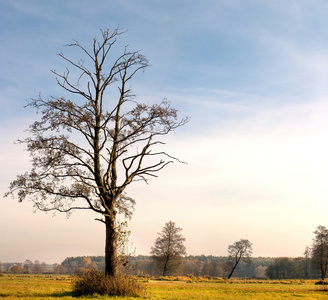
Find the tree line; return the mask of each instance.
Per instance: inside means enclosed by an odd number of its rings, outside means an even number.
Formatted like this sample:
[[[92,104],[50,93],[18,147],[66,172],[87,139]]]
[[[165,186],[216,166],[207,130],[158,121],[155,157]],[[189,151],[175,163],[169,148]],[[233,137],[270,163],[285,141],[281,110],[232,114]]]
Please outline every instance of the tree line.
[[[308,257],[298,257],[294,258],[288,257],[253,257],[251,265],[241,261],[236,268],[233,277],[263,278],[276,279],[307,279],[320,278],[320,274],[314,264]],[[211,256],[200,255],[198,256],[187,256],[183,257],[179,268],[170,275],[183,276],[191,275],[195,276],[228,277],[227,267],[228,257],[220,256]],[[131,259],[132,270],[131,274],[137,276],[161,276],[162,274],[156,265],[156,261],[152,260],[152,256],[138,255]],[[66,273],[72,273],[84,271],[82,262],[85,257],[71,257],[65,259],[62,265]],[[97,269],[101,271],[104,270],[104,257],[98,256],[93,257],[88,257],[97,265]]]
[[[57,263],[53,264],[47,264],[44,262],[40,263],[38,260],[32,261],[28,259],[26,259],[24,263],[19,262],[13,263],[5,262],[7,263],[1,263],[0,261],[0,272],[4,273],[19,274],[59,274],[63,273],[63,270],[62,265]]]
[[[269,257],[251,257],[252,251],[252,245],[248,240],[242,239],[228,246],[228,256],[186,256],[186,249],[183,243],[185,239],[181,233],[182,229],[176,226],[171,220],[162,229],[152,248],[149,256],[140,255],[136,256],[132,255],[126,251],[129,233],[122,229],[125,233],[119,253],[119,263],[118,268],[120,272],[137,276],[185,276],[189,275],[198,276],[223,277],[244,277],[278,279],[298,279],[325,278],[328,264],[328,231],[326,227],[320,225],[314,232],[315,236],[311,247],[306,247],[303,257],[292,258],[288,257],[273,258]],[[89,257],[68,257],[60,264],[49,265],[35,261],[27,260],[23,263],[10,264],[10,263],[0,264],[0,271],[10,273],[38,274],[43,273],[71,274],[73,273],[82,274],[89,270],[105,271],[105,258],[101,256],[93,256]]]
[[[242,261],[237,267],[234,273],[234,277],[262,278],[279,279],[296,279],[319,278],[320,274],[309,258],[303,257],[292,258],[288,257],[280,257],[276,258],[268,257],[253,257],[251,265]],[[4,263],[0,264],[0,272],[6,273],[27,274],[42,274],[46,273],[57,274],[67,274],[82,273],[87,270],[94,269],[104,272],[105,266],[105,261],[104,256],[95,256],[85,257],[68,257],[60,264],[35,263],[27,260],[23,263]],[[227,277],[226,266],[229,257],[220,256],[204,255],[193,256],[189,255],[182,258],[182,263],[179,269],[171,275],[182,276],[192,275],[194,276]],[[132,275],[139,276],[159,276],[161,275],[152,256],[139,255],[131,258],[130,263],[130,270]]]
[[[207,256],[203,255],[195,256],[190,256],[181,257],[181,263],[178,268],[168,274],[174,276],[185,276],[190,275],[197,276],[228,277],[227,266],[230,257],[216,256]],[[242,261],[236,268],[233,276],[240,277],[253,277],[264,278],[265,276],[265,271],[271,263],[272,264],[275,258],[254,257],[256,258],[252,258],[252,265]],[[162,276],[162,268],[159,269],[156,261],[149,255],[138,255],[130,258],[131,274],[137,276]],[[67,273],[83,272],[84,271],[91,268],[91,264],[85,265],[86,257],[68,257],[61,264]],[[97,265],[96,269],[103,272],[105,262],[103,256],[92,256],[87,259]]]

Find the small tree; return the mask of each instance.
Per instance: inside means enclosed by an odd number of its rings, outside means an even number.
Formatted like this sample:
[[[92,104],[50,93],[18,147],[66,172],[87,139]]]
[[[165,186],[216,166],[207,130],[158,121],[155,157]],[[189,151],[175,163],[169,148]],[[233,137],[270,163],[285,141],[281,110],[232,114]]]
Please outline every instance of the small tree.
[[[228,251],[229,255],[227,264],[228,268],[229,266],[230,272],[227,278],[230,279],[238,264],[241,260],[247,263],[251,263],[252,247],[252,243],[248,240],[244,239],[240,239],[242,240],[236,242],[231,245],[228,246]]]
[[[322,280],[324,280],[326,276],[328,268],[328,229],[324,226],[318,226],[316,230],[315,232],[314,230],[315,236],[314,240],[313,238],[312,255],[312,259],[314,263],[320,274]]]
[[[127,230],[127,222],[122,222],[117,225],[119,235],[118,240],[118,252],[118,258],[119,266],[118,266],[120,273],[125,274],[131,274],[133,270],[133,266],[131,262],[132,258],[135,254],[135,249],[133,248],[133,244],[130,240],[130,237],[131,231]]]
[[[149,105],[136,101],[130,86],[131,79],[140,71],[144,71],[149,65],[145,56],[136,51],[130,51],[125,46],[120,55],[112,54],[118,37],[124,33],[121,29],[113,30],[102,30],[100,40],[94,38],[90,48],[82,46],[79,42],[75,41],[68,46],[81,52],[85,59],[71,59],[63,54],[58,54],[72,69],[62,73],[53,70],[59,85],[71,98],[55,97],[31,99],[27,106],[34,108],[40,113],[41,119],[33,123],[28,130],[31,136],[19,142],[26,144],[32,159],[32,170],[18,176],[11,184],[9,194],[17,194],[20,202],[27,198],[34,202],[35,208],[42,211],[57,211],[69,214],[75,210],[91,210],[100,215],[99,220],[105,224],[105,272],[110,275],[115,275],[118,269],[117,250],[118,232],[116,226],[117,214],[122,213],[127,217],[131,217],[134,200],[125,194],[126,187],[138,180],[147,180],[176,159],[156,147],[162,144],[161,137],[186,123],[188,119],[177,120],[177,110],[170,107],[169,101],[164,100],[158,104]]]
[[[186,249],[183,243],[186,239],[179,233],[183,230],[176,226],[174,222],[170,221],[171,222],[166,223],[158,237],[155,242],[154,247],[151,248],[151,254],[156,263],[158,268],[162,270],[162,275],[165,276],[174,273],[178,268],[181,264],[182,260],[182,255],[186,255]]]
[[[19,274],[23,273],[23,268],[20,266],[15,264],[12,268],[11,266],[10,272],[15,274]]]

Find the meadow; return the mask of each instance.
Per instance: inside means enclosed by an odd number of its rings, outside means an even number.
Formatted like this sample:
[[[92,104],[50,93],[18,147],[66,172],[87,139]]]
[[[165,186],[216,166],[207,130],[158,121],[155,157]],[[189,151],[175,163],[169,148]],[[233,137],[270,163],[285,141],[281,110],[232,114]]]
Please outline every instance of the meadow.
[[[111,297],[97,296],[83,297],[83,299],[170,299],[168,300],[193,299],[201,300],[210,299],[224,299],[228,300],[255,299],[259,300],[294,299],[328,299],[328,286],[316,286],[314,280],[247,280],[235,279],[231,280],[215,279],[206,279],[182,277],[172,278],[155,278],[141,279],[147,287],[146,295],[142,298],[124,297]],[[57,275],[6,275],[0,277],[0,299],[64,299],[76,299],[71,292],[71,276]]]

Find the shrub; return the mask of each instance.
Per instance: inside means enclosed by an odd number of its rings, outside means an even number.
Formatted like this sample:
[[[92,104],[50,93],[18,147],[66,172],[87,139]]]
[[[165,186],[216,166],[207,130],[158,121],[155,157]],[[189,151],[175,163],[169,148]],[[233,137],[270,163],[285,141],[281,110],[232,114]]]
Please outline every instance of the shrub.
[[[142,296],[145,291],[145,286],[138,282],[137,282],[130,277],[119,274],[115,276],[109,276],[105,274],[95,270],[90,270],[79,277],[77,276],[73,281],[73,292],[75,296],[84,296],[97,294],[100,295],[123,296]]]

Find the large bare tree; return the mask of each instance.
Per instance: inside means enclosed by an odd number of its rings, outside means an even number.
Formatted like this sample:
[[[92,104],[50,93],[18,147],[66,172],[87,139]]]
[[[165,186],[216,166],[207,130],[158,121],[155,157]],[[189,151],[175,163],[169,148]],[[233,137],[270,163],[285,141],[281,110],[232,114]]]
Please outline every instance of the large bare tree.
[[[157,148],[162,144],[161,137],[188,122],[187,118],[178,120],[176,109],[170,107],[170,103],[165,100],[158,104],[149,105],[137,102],[130,86],[130,81],[137,72],[145,70],[149,65],[147,59],[138,51],[130,51],[125,46],[118,56],[111,53],[118,53],[112,51],[117,44],[117,38],[125,32],[120,29],[112,30],[101,30],[101,39],[94,38],[90,49],[75,41],[67,46],[76,48],[85,60],[78,60],[59,54],[70,67],[63,73],[52,71],[56,76],[58,85],[72,98],[55,97],[31,99],[27,106],[37,109],[41,117],[30,126],[28,131],[30,136],[18,142],[26,144],[32,159],[32,166],[30,171],[18,176],[11,184],[8,194],[18,195],[19,202],[28,199],[33,201],[36,209],[43,211],[56,211],[70,213],[75,210],[91,210],[102,216],[98,219],[106,225],[105,260],[107,274],[114,275],[117,271],[117,243],[118,233],[116,225],[117,213],[123,213],[127,217],[131,216],[134,200],[126,195],[125,188],[137,179],[146,181],[151,177],[156,177],[157,172],[176,159]]]

